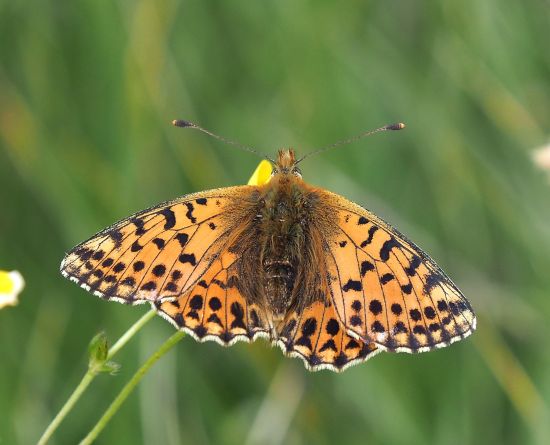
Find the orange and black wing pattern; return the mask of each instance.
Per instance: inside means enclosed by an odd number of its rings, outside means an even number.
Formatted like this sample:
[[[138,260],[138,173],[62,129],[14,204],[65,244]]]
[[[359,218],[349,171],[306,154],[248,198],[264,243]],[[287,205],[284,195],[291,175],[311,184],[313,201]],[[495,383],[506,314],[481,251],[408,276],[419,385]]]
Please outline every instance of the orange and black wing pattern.
[[[453,283],[428,255],[392,227],[367,210],[333,193],[324,192],[337,220],[333,235],[325,239],[327,255],[326,260],[331,297],[339,319],[346,327],[349,334],[368,343],[372,342],[384,350],[402,352],[421,352],[443,347],[468,336],[475,330],[476,318],[469,303]]]
[[[324,369],[340,372],[350,366],[364,361],[381,352],[374,343],[365,342],[351,336],[346,332],[346,328],[337,315],[332,302],[325,303],[321,301],[317,301],[299,314],[295,312],[291,313],[278,329],[276,342],[288,356],[301,358],[308,369],[314,371]]]
[[[224,251],[212,264],[197,283],[188,291],[172,301],[165,302],[157,301],[155,305],[159,313],[177,328],[183,330],[193,336],[197,341],[206,341],[211,340],[228,347],[238,341],[251,341],[258,337],[269,337],[270,328],[267,314],[257,305],[249,303],[239,290],[238,277],[236,273],[238,263],[241,259],[228,251]]]
[[[239,186],[191,194],[140,212],[113,225],[77,246],[66,255],[61,265],[61,271],[63,275],[101,298],[131,304],[173,299],[190,291],[222,253],[231,234],[241,222],[232,217],[234,211],[255,187],[251,186]]]

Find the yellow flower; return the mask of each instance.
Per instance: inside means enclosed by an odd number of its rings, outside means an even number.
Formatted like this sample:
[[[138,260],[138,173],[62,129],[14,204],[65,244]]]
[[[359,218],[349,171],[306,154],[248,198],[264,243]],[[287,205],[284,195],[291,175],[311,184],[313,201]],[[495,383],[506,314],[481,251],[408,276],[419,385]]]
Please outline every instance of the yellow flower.
[[[261,185],[265,184],[270,181],[272,170],[272,166],[270,162],[266,160],[262,160],[259,164],[249,180],[247,185]]]
[[[13,271],[9,272],[0,270],[0,309],[8,305],[12,306],[16,305],[18,301],[17,297],[24,287],[25,284],[22,275],[17,271]]]

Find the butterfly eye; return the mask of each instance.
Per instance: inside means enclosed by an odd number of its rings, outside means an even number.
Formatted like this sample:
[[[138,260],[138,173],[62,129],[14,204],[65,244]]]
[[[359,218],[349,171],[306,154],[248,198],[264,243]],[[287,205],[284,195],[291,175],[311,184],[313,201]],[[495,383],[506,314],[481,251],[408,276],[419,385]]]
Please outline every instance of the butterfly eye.
[[[301,178],[302,178],[302,174],[301,170],[297,167],[293,167],[292,171],[292,175],[293,174],[298,177]]]

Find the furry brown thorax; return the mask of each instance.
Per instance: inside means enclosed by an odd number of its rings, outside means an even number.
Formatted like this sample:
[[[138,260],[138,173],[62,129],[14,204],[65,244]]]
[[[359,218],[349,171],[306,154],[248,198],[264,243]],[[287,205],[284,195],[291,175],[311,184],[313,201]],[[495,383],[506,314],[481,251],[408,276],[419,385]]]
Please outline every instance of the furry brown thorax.
[[[270,181],[261,187],[251,198],[251,207],[244,211],[243,219],[249,219],[243,226],[250,228],[241,232],[234,242],[232,250],[241,253],[245,259],[240,269],[235,275],[239,277],[239,287],[247,299],[263,307],[269,307],[274,315],[274,321],[284,320],[286,314],[294,310],[300,311],[315,301],[327,298],[320,290],[326,288],[326,266],[323,260],[323,245],[320,234],[329,230],[330,215],[326,215],[327,206],[318,206],[323,197],[323,191],[310,186],[303,181],[300,172],[295,163],[295,155],[292,149],[279,150],[277,161]]]

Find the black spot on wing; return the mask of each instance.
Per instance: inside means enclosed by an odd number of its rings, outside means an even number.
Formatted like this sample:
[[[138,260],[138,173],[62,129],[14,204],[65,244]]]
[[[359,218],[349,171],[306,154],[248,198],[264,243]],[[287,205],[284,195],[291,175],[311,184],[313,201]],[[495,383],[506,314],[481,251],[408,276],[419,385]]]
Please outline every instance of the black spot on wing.
[[[170,208],[166,208],[159,211],[159,214],[163,215],[165,219],[165,221],[164,230],[168,230],[174,227],[176,223],[176,219],[175,214]]]
[[[203,305],[203,298],[202,296],[197,294],[192,297],[189,302],[189,307],[194,310],[198,310],[202,309]]]
[[[372,242],[374,235],[378,229],[378,227],[376,226],[372,226],[368,231],[368,238],[362,242],[360,246],[363,248],[365,247]]]
[[[123,285],[125,285],[131,287],[135,286],[135,279],[132,277],[128,276],[122,280],[120,284]]]
[[[237,327],[245,329],[246,328],[244,322],[244,312],[243,307],[240,303],[236,302],[233,302],[230,307],[230,310],[234,317],[235,317],[231,324],[231,328],[237,328]]]
[[[415,255],[412,259],[410,263],[409,267],[405,268],[405,272],[410,276],[414,276],[416,272],[416,269],[420,266],[421,262],[421,260],[419,256]]]
[[[380,301],[376,299],[372,299],[369,305],[369,309],[370,311],[373,315],[377,315],[381,313],[383,309],[382,305]]]
[[[428,306],[424,308],[424,313],[427,318],[431,320],[435,318],[436,318],[436,313],[433,307],[429,306]]]
[[[177,290],[177,285],[173,282],[168,282],[165,287],[164,289],[169,292],[176,292]]]
[[[107,268],[111,266],[114,262],[115,261],[111,258],[107,258],[102,262],[102,266]]]
[[[343,292],[347,292],[351,290],[357,291],[361,291],[362,289],[362,282],[350,279],[349,279],[347,283],[343,286],[342,287]]]
[[[328,349],[330,349],[336,352],[337,350],[337,348],[335,343],[333,339],[329,339],[323,344],[319,350],[319,352],[322,352]]]
[[[85,254],[88,252],[92,252],[91,251],[89,248],[85,247],[78,247],[73,253],[82,259],[84,259],[83,256]],[[90,254],[91,256],[91,253]],[[88,258],[89,260],[89,257]]]
[[[158,277],[162,277],[165,273],[166,271],[166,267],[162,264],[158,264],[152,269],[152,273],[156,276]]]
[[[375,269],[375,265],[368,261],[363,261],[361,264],[361,272],[360,272],[362,277],[369,271],[371,271]]]
[[[399,316],[402,312],[402,307],[401,305],[397,303],[393,303],[391,306],[391,309],[392,313]]]
[[[255,328],[262,326],[257,312],[255,311],[257,310],[252,309],[250,312],[251,327]]]
[[[190,202],[186,203],[185,204],[187,208],[186,216],[191,222],[191,223],[195,224],[197,220],[196,219],[193,215],[194,207]]]
[[[119,230],[113,229],[108,232],[108,236],[114,241],[115,245],[116,248],[120,247],[122,239],[123,239],[123,234]]]
[[[208,302],[210,308],[214,311],[215,311],[219,310],[222,306],[220,299],[217,297],[212,297],[211,299],[210,297],[209,304]]]
[[[307,336],[309,337],[315,333],[317,325],[317,322],[315,318],[311,317],[311,318],[306,319],[301,328],[302,335]]]
[[[341,368],[349,362],[349,360],[347,356],[342,352],[335,358],[334,363],[337,368]]]
[[[165,241],[163,239],[159,238],[156,238],[152,240],[152,241],[159,250],[163,248],[165,244]]]
[[[181,254],[178,259],[181,263],[189,263],[193,266],[197,265],[196,264],[196,259],[194,254]]]
[[[156,283],[153,281],[149,281],[141,286],[141,290],[148,291],[152,291],[156,289]]]
[[[172,279],[173,281],[177,281],[182,277],[182,273],[178,270],[174,270],[172,273]]]
[[[333,318],[332,318],[327,322],[326,326],[326,330],[329,335],[333,336],[337,335],[340,329],[339,324],[337,320]]]
[[[407,294],[411,294],[412,290],[412,283],[409,283],[405,285],[400,286],[403,293]]]
[[[203,325],[199,325],[194,328],[194,331],[198,338],[202,338],[207,334],[207,330]]]
[[[417,321],[421,320],[421,316],[422,318],[420,311],[417,309],[413,309],[409,311],[410,316],[412,320]]]
[[[438,323],[431,323],[428,327],[431,333],[432,332],[436,332],[441,329],[440,324]]]
[[[371,328],[372,331],[377,333],[381,333],[385,332],[385,328],[384,327],[380,321],[377,320],[372,323]]]
[[[184,325],[184,321],[183,317],[181,313],[176,313],[174,317],[174,321],[176,322],[178,326],[183,327]]]
[[[391,237],[390,239],[384,242],[381,249],[380,250],[380,257],[383,261],[387,261],[389,259],[389,255],[392,249],[396,247],[400,247],[400,244],[395,238]]]
[[[394,334],[407,333],[407,329],[405,325],[402,321],[397,321],[399,322],[396,322],[393,328],[393,330]]]
[[[386,284],[391,281],[395,278],[393,274],[389,273],[386,273],[380,277],[380,281],[382,285]]]
[[[356,340],[352,339],[351,338],[345,346],[345,349],[348,350],[352,349],[356,349],[360,347],[360,345]]]
[[[120,272],[126,268],[126,265],[124,263],[120,262],[119,262],[113,267],[113,271],[116,273],[118,273]]]
[[[185,246],[188,241],[189,237],[186,233],[178,233],[175,237],[179,243],[182,248]]]
[[[317,322],[315,318],[311,317],[304,321],[301,327],[301,336],[297,339],[295,343],[306,347],[311,350],[313,349],[312,344],[310,338],[315,332],[317,327]]]
[[[129,221],[136,226],[135,235],[138,236],[144,235],[146,231],[144,227],[144,223],[143,219],[139,218],[133,218]]]
[[[432,272],[426,279],[426,281],[424,287],[424,292],[425,294],[429,294],[434,287],[438,284],[444,280],[443,276],[436,272]]]
[[[211,282],[211,284],[214,284],[221,288],[223,290],[227,289],[226,288],[226,284],[222,281],[217,279],[213,279]]]
[[[212,322],[218,324],[218,325],[223,327],[223,324],[221,320],[217,314],[213,313],[208,317],[207,322]]]

